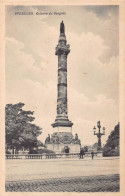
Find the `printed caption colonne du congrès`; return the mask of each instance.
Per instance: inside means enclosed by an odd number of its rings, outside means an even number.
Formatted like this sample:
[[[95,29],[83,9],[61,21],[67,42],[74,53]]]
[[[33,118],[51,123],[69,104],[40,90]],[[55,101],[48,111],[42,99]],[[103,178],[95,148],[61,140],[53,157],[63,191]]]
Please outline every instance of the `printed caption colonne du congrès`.
[[[66,12],[40,12],[42,11],[38,12],[25,12],[19,11],[14,13],[16,14],[14,15],[66,15]]]

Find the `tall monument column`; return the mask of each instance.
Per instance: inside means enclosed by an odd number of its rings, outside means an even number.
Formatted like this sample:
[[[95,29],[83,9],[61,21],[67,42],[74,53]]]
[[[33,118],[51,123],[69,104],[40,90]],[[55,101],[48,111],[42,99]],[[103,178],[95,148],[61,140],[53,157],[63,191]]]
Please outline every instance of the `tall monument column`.
[[[80,140],[77,133],[76,132],[75,137],[73,136],[72,131],[72,127],[73,123],[68,119],[67,92],[67,57],[70,51],[70,46],[68,45],[67,44],[65,33],[65,27],[63,21],[62,21],[60,25],[60,34],[58,43],[55,54],[56,55],[58,56],[58,75],[57,94],[57,115],[55,121],[52,125],[53,129],[53,134],[48,134],[48,136],[45,141],[45,144],[47,148],[57,153],[76,153],[80,152],[80,144],[81,146]]]
[[[70,120],[69,122],[68,115],[67,98],[67,57],[70,51],[70,47],[71,46],[67,45],[67,42],[65,34],[65,27],[63,21],[62,21],[60,25],[60,34],[58,44],[56,48],[55,56],[56,54],[58,57],[58,80],[57,91],[58,89],[57,96],[57,115],[54,123],[52,124],[53,128],[57,128],[57,131],[60,132],[71,132],[71,128],[73,124]]]

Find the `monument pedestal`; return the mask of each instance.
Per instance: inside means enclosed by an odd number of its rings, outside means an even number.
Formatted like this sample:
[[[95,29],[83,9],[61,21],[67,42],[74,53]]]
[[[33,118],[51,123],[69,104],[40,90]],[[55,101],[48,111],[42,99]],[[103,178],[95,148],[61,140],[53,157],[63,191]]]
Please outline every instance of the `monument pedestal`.
[[[71,130],[73,124],[70,120],[69,122],[68,116],[67,118],[65,117],[63,117],[63,115],[59,117],[57,116],[54,123],[52,125],[53,128],[60,128],[60,131],[62,129],[66,130],[66,128],[70,128],[68,129]]]
[[[60,126],[56,127],[53,129],[55,133],[56,132],[72,132],[72,127],[63,127]]]
[[[50,150],[52,150],[56,153],[58,154],[59,153],[66,153],[66,150],[69,149],[68,152],[69,153],[79,153],[80,151],[80,140],[76,137],[74,138],[71,132],[56,132],[52,134],[51,139],[48,135],[48,137],[45,142],[46,147]]]
[[[56,154],[63,153],[67,153],[62,151],[64,151],[64,150],[67,146],[64,144],[47,144],[46,147],[47,145],[47,149],[54,151]],[[80,151],[80,145],[78,144],[68,144],[69,152],[70,153],[79,153]]]

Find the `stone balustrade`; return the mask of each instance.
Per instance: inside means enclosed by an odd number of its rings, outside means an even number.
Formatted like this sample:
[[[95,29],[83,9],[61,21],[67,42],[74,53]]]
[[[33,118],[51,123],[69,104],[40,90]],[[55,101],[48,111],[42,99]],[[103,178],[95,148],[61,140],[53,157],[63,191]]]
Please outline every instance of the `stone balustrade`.
[[[57,154],[6,154],[6,159],[53,159],[68,158],[78,158],[80,157],[80,153],[61,153]],[[91,153],[85,153],[84,157],[91,157]],[[96,152],[93,154],[96,156],[98,156],[98,153]]]

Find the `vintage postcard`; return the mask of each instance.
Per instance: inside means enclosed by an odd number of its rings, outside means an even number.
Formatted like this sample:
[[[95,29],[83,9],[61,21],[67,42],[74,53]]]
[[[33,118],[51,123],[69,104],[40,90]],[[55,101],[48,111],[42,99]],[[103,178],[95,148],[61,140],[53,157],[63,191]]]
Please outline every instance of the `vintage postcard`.
[[[125,195],[124,155],[125,151],[124,121],[125,113],[124,106],[125,98],[124,77],[125,71],[124,67],[125,37],[125,5],[124,1],[68,1],[63,2],[35,1],[0,1],[0,11],[1,15],[0,24],[0,64],[1,68],[0,79],[0,146],[1,166],[0,189],[0,195],[47,195],[51,194],[56,195],[80,195],[92,194],[97,195]]]

